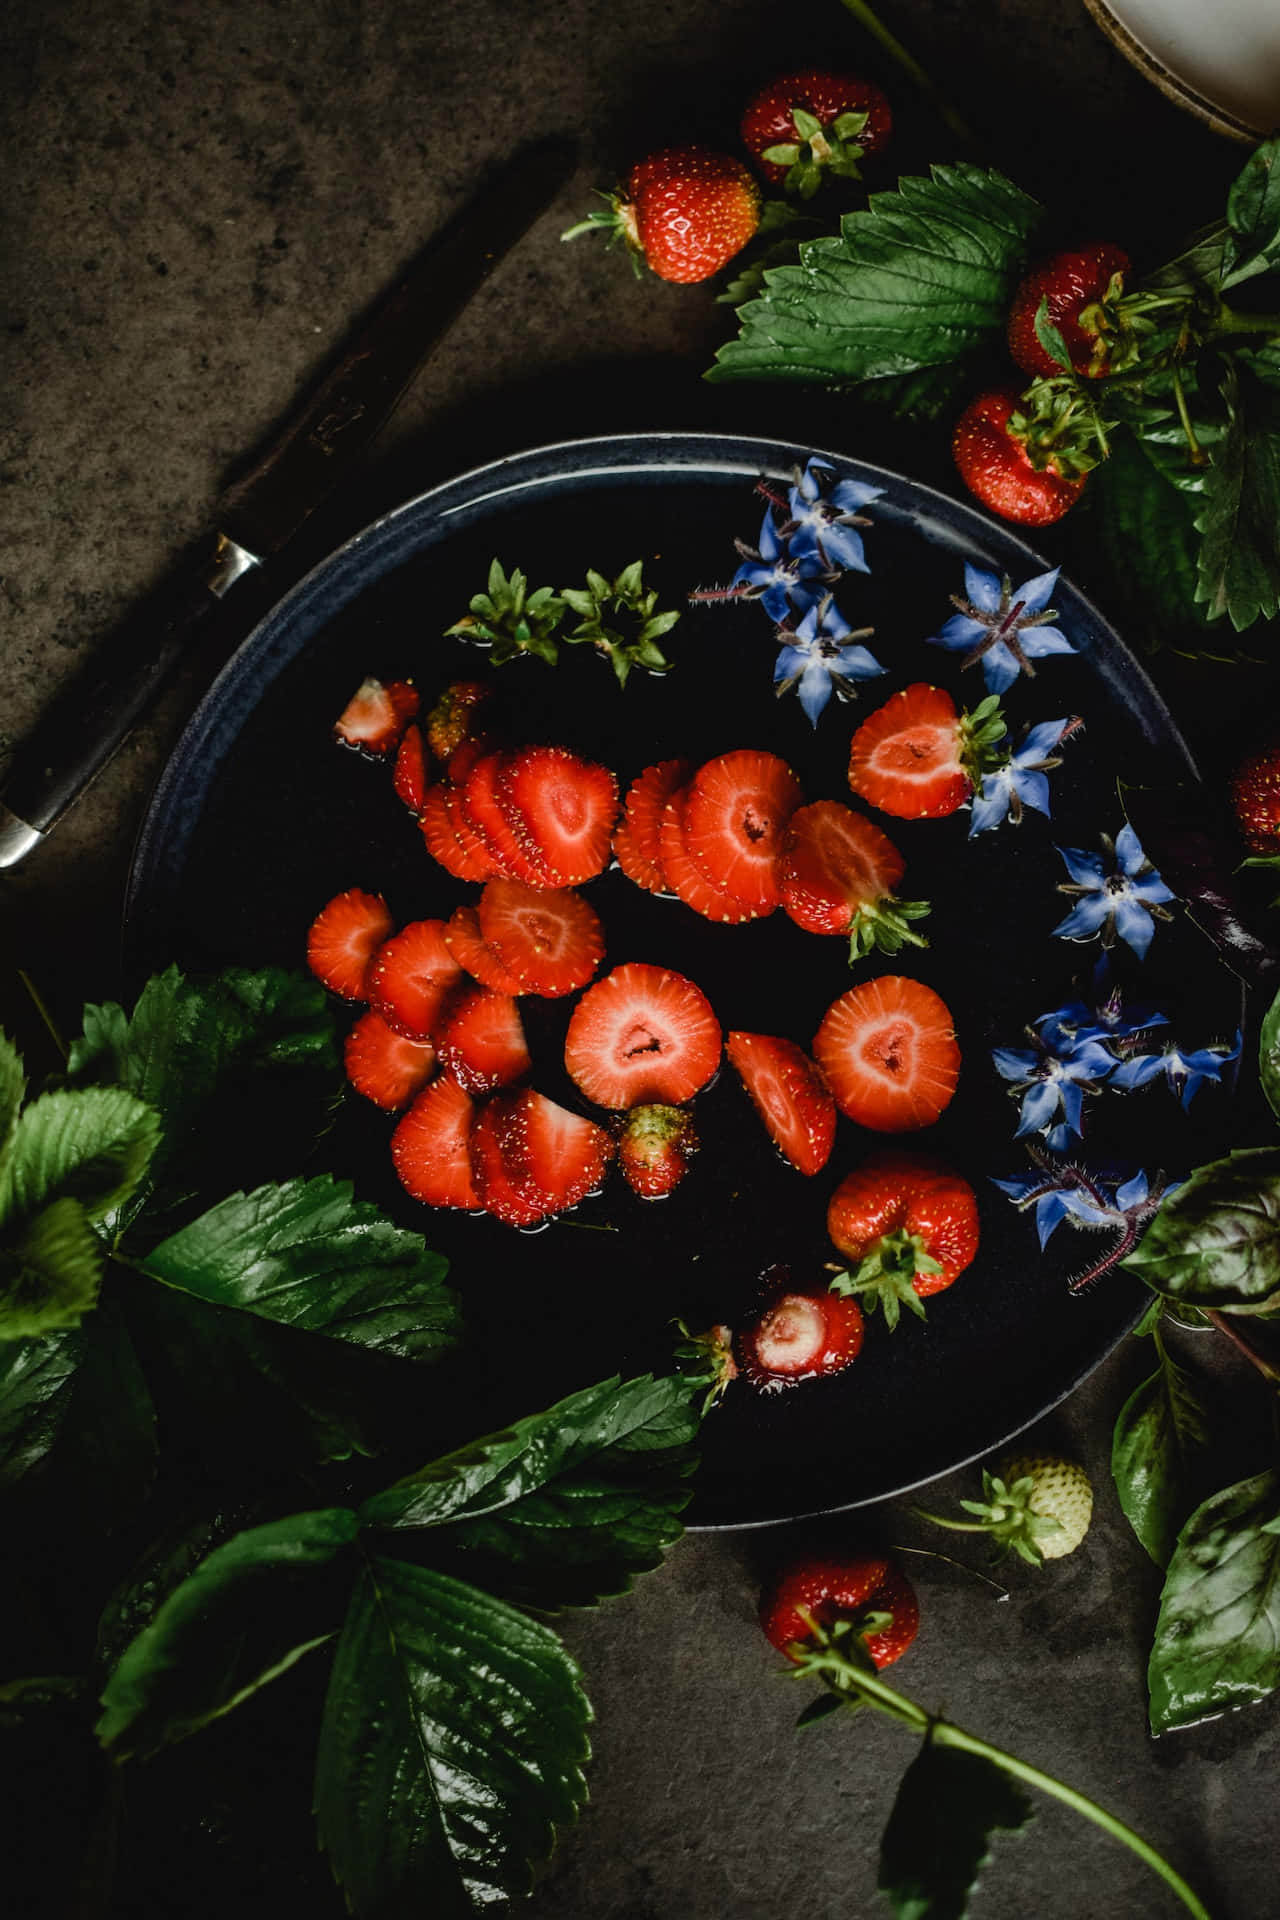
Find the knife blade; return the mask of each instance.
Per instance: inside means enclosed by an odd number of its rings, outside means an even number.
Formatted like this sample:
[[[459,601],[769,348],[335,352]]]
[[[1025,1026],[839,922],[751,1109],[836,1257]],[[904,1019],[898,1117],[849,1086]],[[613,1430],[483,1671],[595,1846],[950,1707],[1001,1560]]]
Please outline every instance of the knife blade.
[[[573,143],[553,138],[521,151],[434,239],[403,280],[352,339],[345,353],[252,469],[224,494],[217,511],[211,549],[200,555],[194,572],[149,619],[125,627],[114,645],[99,649],[83,673],[48,707],[14,755],[0,797],[0,868],[14,867],[39,845],[122,743],[208,625],[228,592],[284,546],[356,466],[433,349],[502,256],[521,237],[574,169]]]

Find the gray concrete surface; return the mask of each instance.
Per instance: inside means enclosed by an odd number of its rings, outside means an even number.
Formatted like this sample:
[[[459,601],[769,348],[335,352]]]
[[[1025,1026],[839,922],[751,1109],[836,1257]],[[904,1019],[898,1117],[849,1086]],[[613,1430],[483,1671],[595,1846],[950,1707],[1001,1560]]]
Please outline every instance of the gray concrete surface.
[[[393,500],[493,452],[567,434],[647,424],[761,428],[840,441],[844,410],[798,395],[703,388],[696,379],[727,320],[701,290],[634,282],[616,254],[556,237],[645,145],[673,136],[729,137],[739,100],[766,73],[819,56],[884,70],[834,0],[817,0],[800,15],[752,0],[454,0],[394,6],[387,0],[11,0],[0,26],[2,276],[0,750],[8,749],[96,643],[208,525],[221,483],[313,377],[361,309],[520,138],[570,130],[581,140],[580,175],[466,314],[415,386],[362,482],[349,488],[258,598]],[[561,1846],[528,1910],[533,1920],[829,1920],[877,1912],[875,1846],[908,1745],[897,1729],[868,1717],[793,1735],[800,1690],[782,1681],[753,1619],[762,1570],[788,1541],[770,1536],[690,1537],[634,1595],[568,1626],[598,1710],[590,1810]],[[1144,1729],[1143,1670],[1158,1584],[1108,1488],[1108,1426],[1142,1359],[1122,1350],[1047,1425],[1088,1463],[1099,1493],[1096,1527],[1076,1558],[1044,1573],[1014,1567],[1008,1604],[940,1561],[915,1561],[926,1624],[901,1681],[923,1701],[1085,1788],[1167,1850],[1221,1920],[1261,1920],[1280,1911],[1274,1868],[1274,1779],[1280,1728],[1273,1705],[1153,1745]],[[883,13],[945,80],[998,163],[1056,202],[1064,224],[1159,239],[1211,216],[1238,158],[1142,85],[1070,0],[883,0]],[[210,664],[203,660],[165,699],[36,860],[2,886],[0,909],[59,1005],[111,988],[129,845],[148,791]],[[984,1920],[1145,1920],[1177,1909],[1129,1855],[1048,1804],[1031,1832],[1006,1844],[974,1907]],[[893,81],[903,123],[891,173],[947,154],[951,142]],[[880,432],[878,455],[951,485],[935,446]],[[922,1546],[925,1533],[902,1507],[873,1517],[888,1538]],[[1252,1389],[1229,1354],[1214,1364],[1243,1407]],[[973,1490],[971,1471],[933,1489],[935,1504]]]

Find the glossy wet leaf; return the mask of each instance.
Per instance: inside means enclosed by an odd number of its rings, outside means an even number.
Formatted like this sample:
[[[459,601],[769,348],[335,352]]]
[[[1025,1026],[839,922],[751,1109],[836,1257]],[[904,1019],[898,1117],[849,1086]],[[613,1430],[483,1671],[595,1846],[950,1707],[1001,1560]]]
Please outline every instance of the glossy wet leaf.
[[[6,1034],[0,1031],[0,1181],[2,1181],[5,1162],[13,1131],[16,1126],[26,1083],[22,1060]]]
[[[13,1487],[49,1453],[70,1407],[75,1374],[84,1350],[85,1334],[75,1328],[46,1338],[0,1343],[0,1487]]]
[[[1164,1201],[1139,1246],[1122,1264],[1167,1297],[1196,1307],[1238,1312],[1266,1311],[1280,1288],[1280,1148],[1243,1149],[1195,1170],[1188,1180]]]
[[[410,1915],[456,1920],[528,1893],[532,1884],[530,1865],[550,1853],[556,1826],[574,1820],[585,1799],[590,1709],[574,1662],[551,1630],[458,1580],[376,1555],[359,1578],[333,1662],[318,1751],[315,1801],[320,1842],[351,1907],[364,1920],[409,1920]]]
[[[1001,1769],[987,1758],[926,1742],[902,1778],[889,1821],[882,1836],[878,1887],[886,1896],[897,1920],[964,1920],[970,1896],[991,1856],[991,1840],[997,1831],[1016,1832],[1030,1823],[1035,1811],[1026,1796]]]
[[[1201,536],[1196,594],[1211,620],[1226,616],[1237,632],[1280,611],[1280,549],[1274,533],[1280,518],[1280,394],[1255,377],[1245,364],[1233,358],[1226,362],[1220,388],[1227,411],[1228,429],[1209,468],[1196,524]]]
[[[1112,436],[1110,456],[1091,473],[1086,494],[1088,529],[1107,561],[1112,592],[1126,616],[1126,631],[1135,632],[1149,648],[1189,644],[1198,647],[1209,643],[1205,609],[1196,602],[1198,536],[1195,529],[1196,501],[1171,481],[1154,458],[1149,444],[1136,433],[1121,429]]]
[[[1120,1504],[1142,1546],[1158,1565],[1167,1567],[1180,1529],[1195,1505],[1199,1471],[1208,1443],[1207,1408],[1191,1375],[1160,1348],[1160,1365],[1128,1398],[1117,1419],[1113,1435],[1112,1469]]]
[[[1267,1698],[1280,1684],[1280,1472],[1272,1469],[1230,1487],[1204,1501],[1184,1527],[1167,1572],[1149,1667],[1150,1720],[1156,1734]]]
[[[45,1464],[33,1486],[43,1500],[54,1507],[69,1534],[79,1530],[93,1537],[112,1532],[132,1515],[149,1495],[157,1468],[156,1412],[126,1322],[117,1302],[108,1295],[79,1330],[78,1363],[67,1389],[65,1409]]]
[[[162,1603],[151,1622],[126,1646],[103,1691],[103,1713],[96,1728],[100,1742],[116,1758],[149,1753],[188,1735],[229,1710],[337,1633],[354,1570],[355,1514],[347,1508],[298,1514],[241,1533],[213,1551]]]
[[[1280,140],[1272,139],[1258,146],[1247,160],[1229,193],[1227,208],[1228,232],[1224,254],[1222,288],[1229,288],[1280,265]]]
[[[0,1243],[0,1343],[39,1337],[77,1325],[96,1305],[106,1250],[77,1199],[59,1198],[35,1214],[10,1223]]]
[[[160,1141],[160,1120],[151,1108],[120,1086],[48,1092],[25,1107],[15,1127],[0,1182],[0,1222],[8,1224],[62,1198],[76,1199],[89,1219],[98,1223],[124,1203],[137,1188]]]
[[[544,1608],[587,1604],[628,1589],[635,1574],[654,1566],[681,1530],[680,1515],[690,1498],[698,1417],[690,1384],[682,1377],[642,1377],[623,1384],[615,1377],[433,1463],[365,1503],[360,1512],[366,1525],[394,1530],[447,1528],[447,1550],[484,1564],[484,1580],[509,1597]]]
[[[1262,1022],[1259,1041],[1259,1073],[1262,1090],[1274,1114],[1280,1120],[1280,994],[1276,994]]]

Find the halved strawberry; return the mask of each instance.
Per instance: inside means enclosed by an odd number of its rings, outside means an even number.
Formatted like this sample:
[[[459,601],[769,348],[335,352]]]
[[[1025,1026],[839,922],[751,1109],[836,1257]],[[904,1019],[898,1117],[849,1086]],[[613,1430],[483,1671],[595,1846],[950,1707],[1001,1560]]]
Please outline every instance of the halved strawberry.
[[[416,816],[420,814],[430,778],[427,769],[425,749],[421,729],[413,723],[406,730],[397,752],[393,775],[393,788],[398,798]]]
[[[369,1002],[396,1032],[414,1039],[430,1038],[446,998],[463,971],[446,944],[444,922],[435,919],[411,922],[382,946],[368,974]]]
[[[471,1163],[476,1192],[485,1210],[509,1226],[526,1227],[539,1223],[553,1210],[552,1195],[535,1190],[522,1179],[512,1157],[515,1141],[514,1102],[520,1097],[514,1094],[498,1094],[481,1109],[471,1131]]]
[[[307,954],[309,968],[330,990],[345,998],[358,1001],[368,998],[367,978],[373,959],[392,932],[394,923],[383,897],[358,889],[349,889],[331,899],[314,921],[308,933]]]
[[[384,683],[370,676],[362,682],[335,724],[334,735],[339,742],[374,758],[385,758],[395,751],[409,722],[419,710],[419,695],[411,683],[400,681]]]
[[[516,877],[531,885],[541,884],[540,871],[533,863],[521,838],[513,828],[500,801],[498,782],[507,756],[499,751],[491,751],[480,757],[472,766],[459,790],[461,809],[470,825],[483,841],[489,853],[493,873]]]
[[[407,1106],[433,1074],[437,1057],[430,1039],[412,1039],[396,1031],[372,1008],[360,1016],[347,1036],[344,1049],[344,1063],[348,1079],[357,1092],[385,1110],[395,1111]]]
[[[739,1373],[759,1390],[772,1393],[805,1380],[833,1375],[851,1364],[861,1350],[864,1328],[863,1315],[855,1300],[823,1290],[813,1293],[783,1287],[775,1293],[764,1310],[737,1333],[733,1345]]]
[[[505,968],[496,950],[486,943],[482,936],[476,911],[473,907],[459,906],[454,912],[445,928],[445,939],[450,952],[462,968],[482,985],[496,992],[515,997],[524,991],[521,982]]]
[[[586,760],[561,746],[527,747],[508,757],[497,779],[503,810],[525,851],[534,873],[517,875],[549,887],[577,886],[602,872],[609,859],[612,832],[618,809],[617,779],[607,768]]]
[[[771,753],[743,748],[706,762],[688,786],[683,819],[684,844],[702,873],[713,885],[734,895],[757,914],[770,913],[779,903],[779,863],[788,823],[805,798],[798,780],[786,763]]]
[[[828,1161],[835,1138],[836,1106],[813,1061],[794,1042],[776,1036],[731,1031],[726,1042],[726,1056],[738,1072],[773,1142],[796,1169],[807,1175],[817,1174]]]
[[[932,1124],[950,1102],[957,1084],[961,1059],[950,1012],[942,998],[926,985],[903,976],[887,975],[868,981],[840,996],[828,1010],[814,1039],[814,1054],[841,1111],[860,1125],[879,1132],[908,1132]]]
[[[455,790],[448,781],[441,781],[428,788],[424,796],[418,823],[431,856],[453,877],[467,881],[487,879],[495,872],[494,863],[476,835],[463,819]]]
[[[419,1095],[392,1134],[391,1151],[397,1176],[411,1196],[428,1206],[478,1210],[481,1204],[473,1183],[469,1143],[474,1112],[472,1100],[453,1078],[446,1074],[436,1079]]]
[[[574,890],[534,888],[512,879],[495,879],[486,884],[477,907],[479,929],[485,943],[495,949],[500,965],[520,981],[520,990],[544,997],[560,997],[588,984],[605,952],[603,928],[593,909]]]
[[[651,892],[662,893],[670,891],[661,859],[661,833],[663,817],[668,800],[687,782],[690,769],[686,761],[675,759],[652,765],[633,781],[626,795],[623,815],[614,830],[613,850],[621,868],[634,883]]]
[[[518,1194],[530,1205],[542,1203],[545,1211],[558,1213],[573,1206],[601,1185],[615,1149],[611,1136],[596,1123],[561,1106],[534,1090],[527,1088],[506,1102],[498,1125],[505,1164]]]
[[[899,901],[892,892],[905,871],[905,861],[893,843],[870,820],[829,799],[799,809],[792,819],[782,863],[781,900],[788,917],[810,932],[850,936],[850,963],[875,949],[894,954],[906,943],[923,948],[928,942],[908,925],[929,912],[928,903]]]
[[[437,699],[426,719],[427,744],[436,758],[447,763],[460,745],[479,731],[481,710],[492,695],[492,688],[484,682],[455,682],[448,686]]]
[[[663,813],[660,835],[660,855],[668,888],[685,904],[704,917],[726,925],[740,924],[757,917],[757,913],[738,896],[708,880],[693,859],[684,840],[684,812],[688,789],[680,789],[673,794]]]
[[[857,729],[851,743],[848,777],[851,790],[881,810],[902,819],[935,818],[951,815],[970,798],[982,776],[1000,757],[994,745],[1008,733],[997,697],[991,696],[971,713],[960,713],[949,693],[926,683],[914,683],[895,694]]]
[[[516,999],[480,986],[462,990],[445,1013],[435,1037],[441,1063],[469,1094],[484,1092],[520,1079],[531,1064]]]
[[[641,1198],[664,1198],[680,1183],[700,1145],[691,1118],[683,1108],[663,1104],[647,1104],[634,1107],[627,1115],[618,1146],[619,1167],[630,1188]]]
[[[662,967],[627,962],[588,989],[573,1012],[566,1035],[565,1064],[571,1077],[587,1097],[603,1107],[625,1109],[646,1102],[682,1105],[712,1078],[720,1061],[721,1033],[709,1001],[689,979]]]

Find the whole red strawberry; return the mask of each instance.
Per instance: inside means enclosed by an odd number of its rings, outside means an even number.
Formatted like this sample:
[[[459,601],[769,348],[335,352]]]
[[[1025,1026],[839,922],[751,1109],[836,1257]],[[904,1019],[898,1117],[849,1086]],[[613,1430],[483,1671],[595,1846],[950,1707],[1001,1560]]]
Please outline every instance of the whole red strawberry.
[[[1252,854],[1261,857],[1280,856],[1280,739],[1272,739],[1250,752],[1236,767],[1230,778],[1230,798],[1241,836]]]
[[[828,1629],[840,1621],[851,1621],[876,1668],[883,1669],[899,1659],[916,1637],[919,1623],[918,1601],[908,1581],[889,1558],[870,1554],[815,1555],[793,1561],[782,1570],[762,1598],[760,1617],[763,1631],[773,1646],[794,1660],[792,1649],[814,1639],[814,1626]]]
[[[761,195],[747,168],[732,156],[698,145],[656,150],[631,169],[624,192],[605,196],[609,209],[596,211],[562,235],[565,240],[590,229],[608,229],[612,238],[621,234],[637,262],[642,258],[657,276],[673,283],[696,283],[712,277],[751,239],[760,221]]]
[[[984,505],[1008,520],[1031,526],[1049,525],[1063,517],[1081,494],[1085,484],[1084,472],[1071,477],[1068,456],[1034,444],[1018,429],[1020,398],[1014,391],[997,390],[980,394],[963,413],[952,435],[952,455],[965,485]]]
[[[854,75],[810,68],[769,81],[750,101],[741,120],[740,135],[763,177],[772,184],[785,183],[786,190],[806,199],[814,194],[825,173],[847,178],[859,178],[858,159],[881,150],[889,138],[892,123],[889,102],[877,86]]]
[[[1064,371],[1041,344],[1034,322],[1043,300],[1048,321],[1060,333],[1075,372],[1094,379],[1110,373],[1115,322],[1107,310],[1123,293],[1123,280],[1132,263],[1118,246],[1103,242],[1079,250],[1061,252],[1044,261],[1017,287],[1008,318],[1008,346],[1015,363],[1028,374],[1052,377]]]
[[[831,1283],[836,1292],[866,1296],[869,1307],[881,1300],[888,1327],[895,1327],[903,1303],[924,1318],[923,1298],[947,1289],[975,1258],[980,1238],[975,1192],[962,1177],[925,1159],[901,1153],[886,1153],[870,1158],[843,1179],[828,1203],[827,1225],[831,1240],[851,1265]]]

